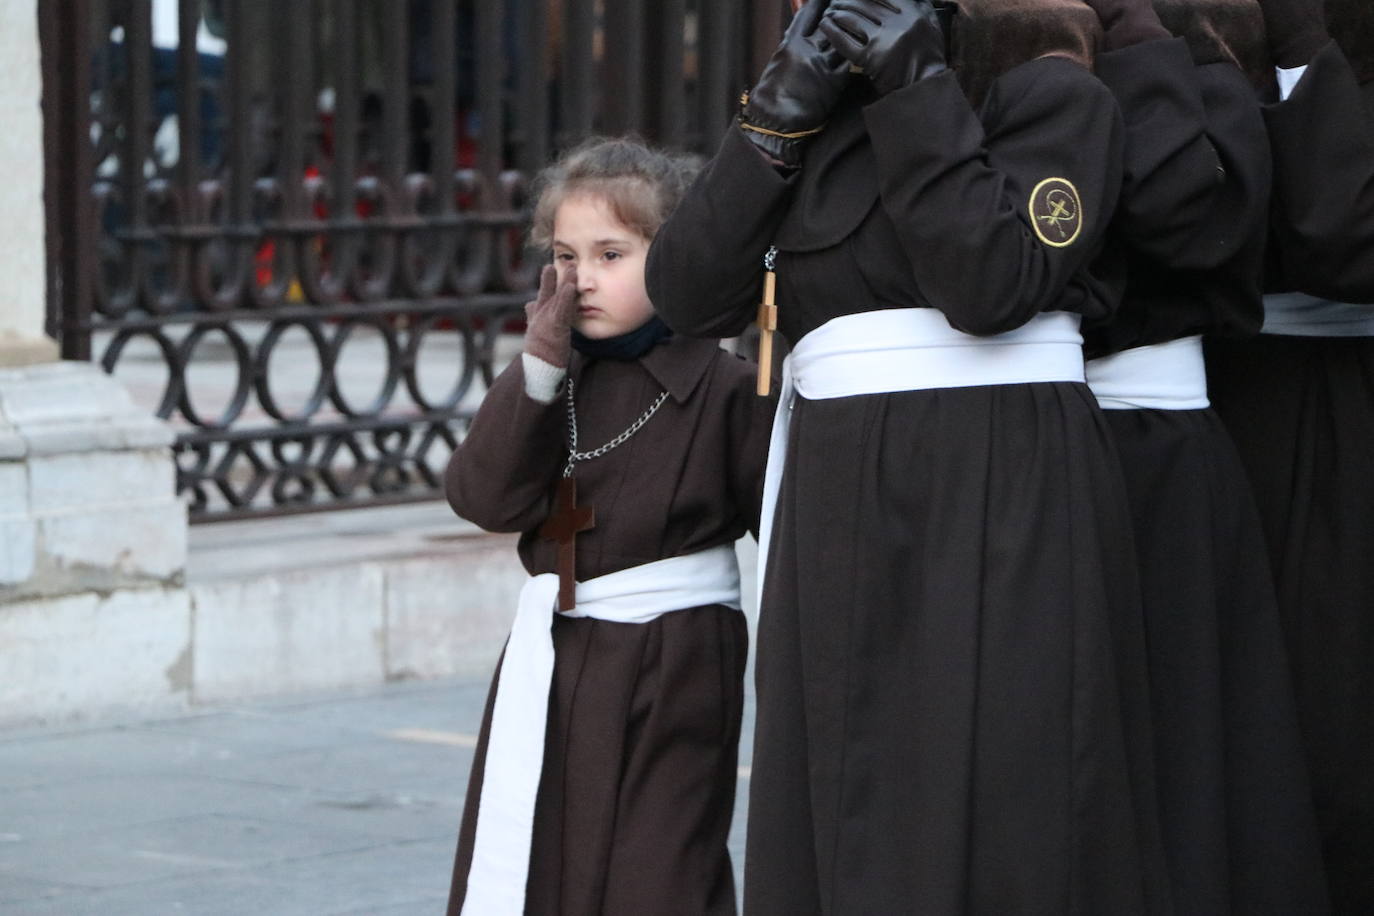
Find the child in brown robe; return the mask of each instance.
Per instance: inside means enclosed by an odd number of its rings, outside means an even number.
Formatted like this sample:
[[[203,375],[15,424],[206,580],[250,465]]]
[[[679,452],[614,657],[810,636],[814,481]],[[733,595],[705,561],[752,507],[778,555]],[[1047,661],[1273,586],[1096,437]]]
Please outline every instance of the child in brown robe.
[[[585,143],[546,172],[534,220],[533,241],[553,251],[554,265],[544,268],[538,298],[529,304],[524,353],[497,378],[446,472],[446,493],[456,513],[491,531],[520,532],[519,553],[531,576],[485,714],[460,831],[449,910],[450,914],[734,913],[736,893],[726,843],[733,808],[747,643],[733,543],[748,530],[756,530],[773,403],[754,394],[753,368],[707,340],[676,337],[655,317],[645,289],[644,262],[650,242],[691,177],[683,162],[628,140]]]

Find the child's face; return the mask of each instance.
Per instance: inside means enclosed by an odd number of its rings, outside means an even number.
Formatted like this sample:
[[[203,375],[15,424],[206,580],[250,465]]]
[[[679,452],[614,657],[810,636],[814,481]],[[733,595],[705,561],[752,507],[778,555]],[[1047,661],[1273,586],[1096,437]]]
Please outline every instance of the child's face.
[[[577,194],[562,201],[554,215],[553,256],[560,280],[570,268],[576,268],[579,310],[573,326],[588,338],[601,339],[616,336],[636,329],[651,317],[653,310],[645,287],[645,262],[650,242],[619,222],[600,197],[588,194]]]

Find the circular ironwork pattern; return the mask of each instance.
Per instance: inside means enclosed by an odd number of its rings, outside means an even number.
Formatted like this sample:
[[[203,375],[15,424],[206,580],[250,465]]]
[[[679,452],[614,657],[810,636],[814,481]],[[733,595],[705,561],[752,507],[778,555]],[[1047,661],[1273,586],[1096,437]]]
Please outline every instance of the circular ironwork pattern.
[[[456,50],[435,45],[434,85],[414,83],[365,101],[361,82],[351,74],[331,84],[323,63],[340,48],[355,47],[363,27],[380,28],[388,79],[407,73],[406,41],[391,17],[366,22],[340,14],[324,38],[302,3],[267,18],[258,4],[226,3],[227,53],[221,58],[152,49],[146,3],[122,8],[97,2],[94,34],[111,36],[97,54],[91,94],[92,218],[97,225],[88,333],[106,370],[120,373],[177,430],[178,485],[189,497],[193,516],[206,518],[303,509],[334,503],[432,497],[442,483],[443,464],[479,400],[476,380],[491,382],[498,335],[520,312],[533,281],[533,261],[524,249],[528,171],[503,166],[499,152],[461,162],[459,94],[435,95]],[[189,76],[200,87],[192,107],[160,83],[162,60],[175,60],[178,85]],[[487,96],[477,113],[500,133],[501,105]],[[441,35],[454,4],[439,2],[434,25]],[[149,359],[159,361],[164,378],[148,380]]]
[[[264,500],[279,513],[317,509],[320,503],[371,503],[433,498],[433,491],[442,487],[443,471],[467,424],[445,414],[409,420],[388,419],[375,424],[322,425],[308,430],[255,431],[253,435],[221,438],[197,431],[179,437],[174,447],[180,490],[188,494],[191,510],[221,519],[262,515]]]
[[[234,0],[208,5],[179,0],[178,48],[154,38],[152,2],[91,0],[81,4],[40,4],[46,59],[61,78],[43,108],[54,112],[52,258],[64,356],[97,360],[177,429],[178,484],[199,519],[436,496],[445,460],[495,373],[503,333],[519,333],[541,260],[524,246],[533,172],[589,133],[636,131],[678,148],[713,149],[731,110],[729,88],[757,68],[737,52],[749,43],[735,0],[690,0],[655,13],[652,30],[637,6],[599,26],[593,4],[477,3],[443,0],[392,7],[348,0],[271,4]],[[596,55],[596,29],[604,29],[604,47],[642,47],[635,55]],[[599,77],[626,88],[596,102]],[[618,41],[618,32],[654,35],[651,44]],[[150,360],[165,377],[147,378]]]
[[[147,340],[140,358],[155,352],[167,374],[155,396],[158,414],[182,429],[178,438],[179,486],[190,493],[193,512],[236,516],[267,505],[289,511],[330,501],[402,496],[410,488],[433,490],[442,486],[443,462],[474,411],[481,389],[477,379],[496,371],[494,348],[484,340],[519,311],[496,308],[467,311],[437,307],[422,315],[373,313],[319,319],[298,312],[267,320],[159,322],[151,320],[119,330],[109,338],[101,359],[107,370],[118,371],[132,340]],[[370,388],[365,397],[350,399],[339,371],[342,359],[377,370],[358,390]],[[349,357],[350,341],[365,344],[365,352]],[[424,359],[430,340],[442,342]],[[370,334],[367,341],[355,340],[364,329]]]

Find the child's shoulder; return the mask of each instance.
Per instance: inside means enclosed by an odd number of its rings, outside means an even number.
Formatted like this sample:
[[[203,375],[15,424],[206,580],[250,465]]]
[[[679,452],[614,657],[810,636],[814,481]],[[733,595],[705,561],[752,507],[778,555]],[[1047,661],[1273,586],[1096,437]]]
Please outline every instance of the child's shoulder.
[[[718,339],[675,336],[645,359],[645,367],[681,402],[708,392],[707,397],[728,397],[735,388],[753,389],[756,368],[754,364],[722,348]]]
[[[758,364],[739,354],[721,349],[720,357],[716,361],[716,371],[721,380],[722,386],[752,401],[757,399],[756,389],[758,382]]]
[[[715,375],[723,380],[729,380],[731,384],[742,384],[746,383],[752,386],[754,382],[757,369],[757,365],[743,356],[732,351],[725,349],[717,342],[716,353],[712,363],[712,371]]]

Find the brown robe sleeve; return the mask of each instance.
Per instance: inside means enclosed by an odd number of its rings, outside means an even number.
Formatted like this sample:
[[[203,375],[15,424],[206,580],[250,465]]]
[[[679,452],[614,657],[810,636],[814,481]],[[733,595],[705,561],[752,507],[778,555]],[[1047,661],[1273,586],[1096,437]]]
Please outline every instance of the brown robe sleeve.
[[[982,121],[969,106],[951,72],[927,79],[872,103],[864,112],[876,154],[882,205],[894,225],[923,295],[959,329],[972,334],[995,334],[1019,327],[1039,312],[1055,307],[1069,282],[1098,249],[1120,190],[1122,129],[1116,105],[1107,89],[1080,65],[1048,57],[1021,65],[999,79],[984,107]],[[1032,195],[1047,178],[1071,182],[1080,200],[1078,237],[1061,248],[1044,243],[1032,223]]]
[[[566,461],[566,403],[561,397],[546,406],[525,395],[522,362],[518,357],[498,376],[487,393],[466,436],[451,457],[445,472],[445,494],[455,513],[486,530],[496,532],[522,532],[536,527],[548,514],[550,492]]]
[[[763,258],[790,203],[792,182],[764,159],[738,128],[728,130],[719,150],[656,237],[647,258],[646,279],[650,299],[667,324],[680,333],[702,337],[731,337],[739,335],[755,318],[762,288]]]
[[[1365,102],[1353,70],[1337,46],[1331,42],[1314,57],[1289,99],[1264,109],[1274,160],[1274,254],[1281,273],[1283,287],[1342,301],[1374,302],[1374,113]]]
[[[1084,331],[1089,358],[1202,333],[1244,335],[1257,332],[1262,321],[1261,290],[1272,167],[1259,101],[1244,74],[1229,60],[1197,64],[1182,38],[1147,42],[1099,56],[1097,73],[1120,103],[1126,127],[1124,188],[1114,224],[1113,256],[1124,257],[1126,285],[1120,306],[1109,322]]]
[[[1176,269],[1207,269],[1223,264],[1254,239],[1257,227],[1263,227],[1268,205],[1271,168],[1258,102],[1244,75],[1233,64],[1222,62],[1195,65],[1184,39],[1153,41],[1098,56],[1097,73],[1119,101],[1126,126],[1124,189],[1116,223],[1134,248]]]

